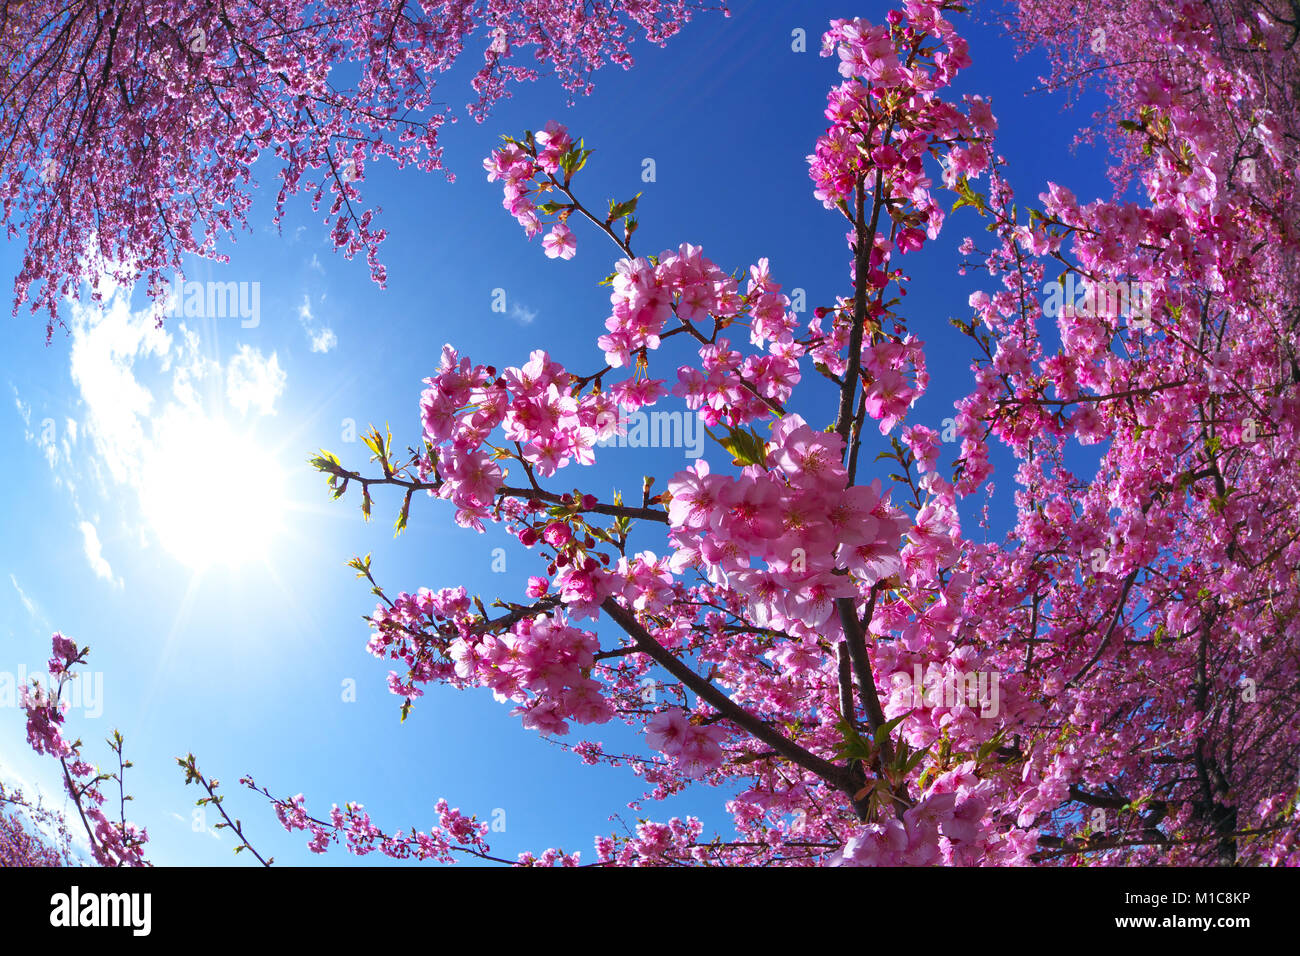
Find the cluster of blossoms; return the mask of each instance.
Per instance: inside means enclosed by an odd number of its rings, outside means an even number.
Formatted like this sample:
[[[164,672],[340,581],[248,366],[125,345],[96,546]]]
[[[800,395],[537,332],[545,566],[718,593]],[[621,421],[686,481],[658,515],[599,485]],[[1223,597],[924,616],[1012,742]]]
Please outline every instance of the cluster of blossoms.
[[[980,792],[990,789],[976,778],[973,764],[968,763],[956,768],[937,781],[928,795],[903,813],[901,818],[893,817],[863,827],[849,839],[839,855],[830,860],[833,866],[909,865],[929,866],[944,862],[956,865],[974,865],[986,857],[993,848],[989,844],[995,842],[982,824],[988,807]],[[1019,845],[1012,848],[1011,860],[1024,857],[1032,847],[1032,836],[1016,835],[1011,836]]]
[[[608,332],[597,340],[611,369],[647,362],[647,352],[659,349],[666,325],[675,315],[682,324],[676,331],[700,335],[692,323],[749,321],[752,345],[768,345],[767,355],[742,356],[726,339],[703,342],[700,349],[701,366],[680,366],[674,394],[686,398],[689,409],[700,410],[707,424],[735,425],[764,416],[787,400],[800,379],[798,361],[807,349],[793,338],[799,327],[798,317],[789,311],[790,301],[771,278],[766,258],[751,268],[746,294],[740,295],[737,280],[703,255],[702,248],[684,242],[675,252],[667,249],[656,258],[630,257],[619,261],[611,278],[611,314],[604,323]],[[490,181],[504,181],[503,206],[515,216],[530,237],[542,229],[539,211],[560,214],[543,243],[548,256],[571,257],[576,243],[564,220],[581,206],[576,202],[534,204],[536,196],[560,188],[568,192],[570,178],[585,163],[585,155],[563,127],[551,121],[545,131],[497,150],[484,163]],[[622,407],[632,410],[659,399],[661,382],[636,379],[615,388]],[[627,237],[634,231],[633,201],[613,208],[606,225],[619,218],[628,218]],[[567,156],[569,161],[562,181],[555,176]]]
[[[710,857],[710,847],[699,842],[703,831],[703,823],[691,816],[684,821],[674,816],[666,823],[647,821],[639,822],[633,834],[625,839],[610,837],[597,837],[595,842],[599,863],[623,866],[660,866],[684,860],[707,861]]]
[[[450,661],[434,659],[426,653],[422,637],[426,630],[449,633],[469,633],[472,625],[471,602],[465,588],[459,588],[434,591],[422,587],[415,595],[402,592],[391,603],[378,605],[369,620],[374,633],[366,648],[375,657],[403,661],[408,669],[408,679],[404,683],[396,672],[390,672],[389,685],[392,692],[410,698],[422,696],[424,692],[418,685],[434,680],[448,680],[454,675],[454,666]]]
[[[307,831],[311,836],[308,846],[313,853],[325,853],[331,845],[342,844],[352,853],[361,857],[377,850],[390,858],[453,863],[457,852],[484,856],[489,849],[485,839],[489,831],[488,825],[466,816],[440,799],[435,806],[440,824],[424,832],[386,834],[375,825],[361,804],[349,803],[343,808],[333,805],[328,820],[320,820],[309,815],[303,794],[282,800],[271,798],[277,818],[286,831]],[[270,797],[251,777],[244,777],[241,783]]]
[[[148,839],[147,831],[123,819],[116,822],[109,819],[103,808],[106,798],[100,784],[112,778],[122,785],[120,774],[102,774],[82,757],[80,741],[69,742],[63,735],[67,706],[61,699],[62,691],[67,681],[75,678],[74,666],[83,662],[86,652],[77,648],[73,641],[56,632],[52,638],[53,655],[48,662],[49,676],[57,683],[53,689],[47,689],[38,681],[23,689],[21,703],[26,713],[27,741],[36,753],[55,757],[63,767],[65,788],[85,822],[92,855],[100,866],[145,866],[144,846]],[[116,735],[111,742],[120,758],[121,738]]]
[[[825,114],[832,125],[817,141],[815,152],[808,157],[815,195],[828,208],[847,207],[863,184],[874,190],[886,189],[909,206],[905,216],[895,216],[898,227],[891,236],[868,237],[874,241],[870,285],[883,287],[889,250],[910,253],[937,236],[945,214],[931,192],[932,183],[922,160],[936,152],[936,143],[956,142],[944,152],[944,183],[951,186],[963,177],[977,177],[992,159],[984,139],[996,126],[987,101],[971,97],[967,114],[937,96],[970,61],[966,43],[940,12],[940,4],[920,2],[906,4],[906,12],[890,11],[886,24],[876,27],[860,19],[833,21],[823,40],[823,55],[838,54],[845,82],[831,92]],[[905,130],[894,129],[895,101],[906,99],[908,116]],[[936,40],[943,44],[930,61],[922,55],[922,47]]]
[[[602,695],[600,683],[584,675],[591,670],[599,644],[595,635],[568,625],[555,618],[542,615],[516,623],[509,632],[500,636],[489,634],[476,641],[460,638],[448,649],[458,678],[468,684],[490,687],[498,700],[528,701],[516,711],[522,714],[524,726],[546,734],[568,734],[567,718],[585,724],[605,723],[614,715]]]
[[[590,677],[599,645],[595,635],[567,624],[562,614],[541,614],[517,620],[503,633],[483,633],[482,620],[474,616],[464,587],[433,592],[422,588],[415,596],[403,592],[389,605],[380,604],[370,618],[375,633],[367,647],[373,655],[402,661],[408,668],[405,681],[394,671],[389,676],[390,691],[409,700],[423,695],[422,685],[438,680],[458,687],[489,687],[500,702],[514,701],[525,727],[547,734],[567,734],[569,719],[585,724],[604,723],[614,716],[599,682]]]
[[[10,145],[0,183],[0,223],[12,237],[21,229],[28,243],[15,287],[15,309],[29,298],[49,312],[48,336],[57,320],[58,303],[85,282],[98,291],[101,274],[110,274],[120,287],[143,277],[161,308],[168,273],[182,270],[187,254],[222,260],[217,244],[247,226],[256,166],[272,163],[278,180],[273,221],[281,223],[290,197],[303,196],[324,215],[335,247],[347,257],[364,254],[376,283],[387,279],[377,252],[386,235],[362,194],[368,165],[380,159],[430,172],[443,169],[439,131],[458,114],[437,83],[468,50],[482,56],[472,75],[469,114],[481,122],[512,85],[549,72],[573,95],[591,90],[593,72],[608,64],[631,66],[630,46],[636,34],[659,46],[674,35],[700,5],[693,0],[542,0],[521,5],[513,0],[447,0],[416,4],[277,1],[248,5],[197,5],[179,0],[122,3],[106,8],[27,0],[0,8],[0,63],[5,63],[3,101],[34,105],[0,114],[0,139]],[[572,255],[571,234],[557,227],[548,252]],[[67,94],[65,77],[82,77],[76,96]]]
[[[78,865],[78,861],[71,850],[72,836],[62,816],[52,811],[28,802],[21,790],[8,790],[0,781],[0,867],[61,867]]]
[[[1044,0],[1019,3],[1024,40],[1048,40],[1058,80],[1108,67],[1115,80],[1108,109],[1119,157],[1116,187],[1134,185],[1140,198],[1085,201],[1052,182],[1025,223],[1001,174],[995,173],[986,206],[996,241],[983,263],[1002,288],[972,294],[969,334],[980,343],[975,389],[958,403],[959,494],[972,494],[990,473],[990,440],[999,441],[1017,459],[1017,522],[1003,547],[972,550],[964,612],[1000,643],[991,666],[1021,671],[1026,716],[1051,731],[1043,742],[1022,752],[1022,787],[1005,800],[1020,826],[1040,831],[1039,847],[1066,858],[1091,846],[1109,863],[1296,862],[1295,750],[1291,704],[1276,693],[1300,672],[1293,648],[1300,618],[1294,569],[1300,558],[1294,515],[1296,440],[1300,433],[1295,306],[1300,294],[1292,261],[1300,244],[1296,175],[1300,155],[1282,146],[1300,127],[1285,90],[1295,80],[1294,31],[1259,8],[1237,3],[1089,5],[1093,42],[1061,42],[1057,6]],[[1059,347],[1044,333],[1042,287],[1048,268],[1064,269],[1090,298],[1099,290],[1142,288],[1142,308],[1058,308],[1054,315]],[[1092,843],[1068,836],[1070,814],[1109,812],[1123,802],[1140,808]],[[1078,474],[1064,462],[1074,441],[1095,448],[1096,474]],[[1152,47],[1177,52],[1154,61]]]
[[[544,130],[528,138],[525,144],[511,142],[493,153],[483,162],[489,181],[502,181],[504,190],[503,206],[519,223],[530,238],[542,231],[543,225],[534,199],[544,190],[548,190],[557,182],[554,177],[561,172],[561,164],[573,149],[573,141],[564,125],[550,120]],[[571,259],[576,252],[576,239],[565,221],[567,214],[554,222],[542,241],[547,257]],[[540,173],[548,177],[545,185],[534,183]]]
[[[909,522],[883,497],[879,483],[846,487],[842,440],[838,435],[815,431],[797,414],[788,414],[774,424],[765,466],[749,465],[736,477],[712,473],[704,460],[670,480],[669,527],[675,550],[670,567],[679,572],[699,563],[715,584],[730,586],[747,598],[756,623],[797,635],[833,632],[838,626],[831,622],[835,598],[855,596],[861,588],[898,573],[900,540]],[[754,559],[766,561],[765,569],[750,566]]]
[[[719,767],[724,759],[722,745],[728,734],[719,727],[692,723],[681,708],[671,708],[660,713],[646,724],[646,739],[649,746],[673,758],[684,775],[689,778],[700,778]]]
[[[333,804],[327,820],[311,817],[303,794],[278,799],[248,776],[240,781],[247,788],[264,796],[271,802],[280,824],[289,832],[304,831],[312,835],[307,845],[313,853],[325,853],[332,846],[343,846],[353,855],[364,856],[376,851],[392,859],[454,863],[458,856],[470,856],[486,861],[533,867],[576,867],[582,865],[580,853],[568,853],[552,847],[539,854],[522,853],[513,861],[493,856],[487,840],[489,825],[450,807],[445,800],[438,800],[435,806],[439,824],[425,831],[387,833],[375,825],[361,804],[349,803],[343,809]]]
[[[503,481],[503,472],[490,452],[483,450],[495,428],[501,427],[506,440],[523,446],[522,461],[545,478],[574,460],[587,465],[595,460],[593,449],[600,438],[607,437],[617,419],[615,399],[610,393],[575,394],[570,375],[543,351],[533,351],[530,361],[521,368],[509,368],[499,377],[491,366],[474,365],[446,345],[438,374],[424,381],[429,387],[420,396],[424,436],[431,453],[422,465],[423,473],[437,475],[437,495],[457,505],[457,523],[480,528]]]

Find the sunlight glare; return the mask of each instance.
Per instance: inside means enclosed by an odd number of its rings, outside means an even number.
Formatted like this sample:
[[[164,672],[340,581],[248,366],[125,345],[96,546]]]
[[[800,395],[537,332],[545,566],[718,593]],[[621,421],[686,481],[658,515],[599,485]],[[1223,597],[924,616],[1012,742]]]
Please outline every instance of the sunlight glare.
[[[146,466],[141,498],[144,515],[164,549],[181,562],[196,570],[215,564],[232,566],[266,559],[282,525],[284,474],[270,450],[251,434],[235,433],[226,422],[199,413],[166,415],[155,423],[155,442]]]

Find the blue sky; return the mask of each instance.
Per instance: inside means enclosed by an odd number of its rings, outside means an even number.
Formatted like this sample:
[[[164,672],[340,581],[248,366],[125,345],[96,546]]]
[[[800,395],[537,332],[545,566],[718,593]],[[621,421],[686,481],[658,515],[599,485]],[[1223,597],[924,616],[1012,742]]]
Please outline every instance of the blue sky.
[[[493,851],[506,856],[556,845],[593,859],[592,836],[622,830],[610,817],[700,815],[708,832],[730,833],[723,793],[701,786],[667,803],[628,810],[643,789],[628,769],[592,768],[522,727],[489,693],[431,688],[403,726],[383,680],[390,666],[364,652],[373,599],[344,562],[370,552],[377,579],[393,592],[462,584],[485,597],[518,598],[537,564],[493,526],[482,536],[455,527],[442,503],[418,499],[406,535],[391,534],[400,496],[379,495],[372,524],[363,524],[355,495],[335,503],[306,459],[323,446],[354,468],[366,464],[366,449],[349,435],[390,422],[399,448],[419,440],[418,394],[444,342],[501,369],[544,347],[575,370],[597,368],[614,246],[582,227],[575,260],[548,260],[500,207],[500,185],[486,182],[480,163],[501,136],[559,119],[596,150],[576,185],[590,205],[643,192],[635,247],[644,255],[690,241],[729,271],[769,257],[776,281],[806,290],[808,310],[850,293],[842,221],[813,198],[805,158],[822,129],[826,91],[839,80],[835,61],[818,55],[822,30],[837,15],[883,20],[885,4],[737,3],[730,17],[702,14],[663,50],[638,46],[633,71],[601,71],[594,94],[572,106],[553,80],[521,88],[480,127],[467,120],[444,129],[445,161],[458,180],[370,164],[363,192],[383,208],[388,289],[374,287],[364,263],[335,256],[319,218],[296,202],[280,234],[270,228],[272,192],[261,193],[228,264],[193,263],[188,279],[260,284],[258,325],[231,318],[171,318],[160,333],[139,317],[143,291],[104,315],[68,304],[62,316],[72,330],[44,346],[44,320],[23,313],[0,330],[0,447],[6,478],[0,526],[0,675],[43,670],[53,629],[91,646],[90,677],[97,694],[68,718],[95,758],[108,759],[102,740],[116,726],[127,736],[131,818],[149,827],[155,864],[234,864],[231,838],[193,829],[193,799],[173,758],[191,751],[223,787],[258,849],[286,863],[320,862],[235,780],[246,772],[278,794],[303,793],[320,816],[335,802],[362,801],[384,828],[429,827],[438,797],[487,821],[504,810],[505,831],[491,834]],[[959,17],[974,59],[957,90],[990,96],[1000,123],[998,151],[1012,159],[1010,176],[1023,202],[1034,203],[1048,178],[1067,184],[1084,200],[1109,195],[1097,153],[1068,146],[1094,105],[1067,114],[1062,97],[1035,93],[1041,62],[1016,59],[1000,29]],[[986,236],[973,209],[950,216],[940,240],[905,261],[914,278],[907,304],[912,330],[927,341],[932,386],[908,420],[937,427],[968,387],[971,346],[946,320],[963,316],[980,276],[958,277],[956,247],[965,235]],[[646,472],[665,479],[691,462],[681,449],[609,449],[592,471],[569,466],[551,484],[634,495]],[[61,798],[54,763],[26,748],[21,708],[0,706],[0,773]],[[247,534],[243,558],[196,569],[194,540],[228,539],[231,527]],[[810,384],[798,409],[821,424],[834,418],[829,389]],[[628,729],[610,724],[570,734],[645,752]],[[0,274],[16,274],[22,248],[0,245]],[[664,348],[655,376],[667,379],[686,353]],[[469,99],[460,70],[442,84],[450,102]],[[256,518],[233,525],[223,504],[234,497]],[[994,457],[1000,500],[1010,493],[1006,458]],[[806,29],[808,52],[792,51],[792,30]],[[491,311],[496,288],[506,290],[507,315]],[[506,547],[506,572],[492,570],[495,547]],[[655,160],[655,182],[641,181],[644,159]],[[344,701],[345,682],[355,681],[355,702]],[[639,546],[664,550],[648,531]],[[323,862],[357,862],[338,850]]]

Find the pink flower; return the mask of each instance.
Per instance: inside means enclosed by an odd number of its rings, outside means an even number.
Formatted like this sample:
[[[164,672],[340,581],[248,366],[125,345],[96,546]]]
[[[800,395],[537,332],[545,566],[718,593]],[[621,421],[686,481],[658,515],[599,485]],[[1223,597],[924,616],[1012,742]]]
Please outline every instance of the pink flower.
[[[646,735],[649,746],[670,756],[676,756],[681,753],[689,735],[689,725],[685,713],[679,708],[671,708],[656,715],[646,726]]]
[[[547,525],[542,534],[543,539],[554,548],[561,548],[572,540],[573,536],[568,524],[556,521]]]
[[[546,255],[551,258],[572,259],[576,252],[576,238],[570,229],[562,222],[557,222],[543,239],[543,247]]]

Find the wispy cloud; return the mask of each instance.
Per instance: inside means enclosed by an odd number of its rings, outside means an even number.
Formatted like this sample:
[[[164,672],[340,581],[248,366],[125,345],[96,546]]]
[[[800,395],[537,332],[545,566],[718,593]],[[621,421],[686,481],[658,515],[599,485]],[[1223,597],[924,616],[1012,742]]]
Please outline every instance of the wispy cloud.
[[[25,429],[30,429],[31,415],[31,406],[22,401],[16,387],[11,384],[11,388],[14,395],[15,406],[24,423]],[[29,431],[25,436],[27,440],[31,440],[32,436]]]
[[[90,566],[97,576],[112,583],[119,584],[114,578],[112,568],[103,555],[101,543],[95,525],[88,521],[83,521],[79,524],[83,537],[84,552]]]
[[[333,349],[337,344],[337,338],[332,329],[326,328],[317,333],[309,332],[310,344],[311,352],[327,353]]]
[[[306,293],[298,310],[300,323],[308,336],[311,352],[328,353],[337,345],[337,336],[330,327],[318,323],[311,307],[310,297]]]
[[[538,312],[523,305],[516,301],[510,307],[509,315],[513,319],[524,325],[531,324],[537,316]]]
[[[39,617],[37,610],[33,602],[25,593],[21,587],[15,575],[11,573],[9,576],[12,584],[27,612],[34,618]]]
[[[70,467],[79,432],[78,422],[72,418],[65,418],[61,437],[58,422],[52,417],[46,417],[33,425],[34,414],[32,405],[23,401],[16,387],[11,384],[16,408],[24,424],[24,440],[37,446],[54,474],[56,485],[67,487],[72,494],[75,508],[76,504],[76,485],[70,474]]]
[[[246,413],[251,406],[257,409],[264,415],[274,414],[274,404],[285,388],[287,374],[280,368],[276,354],[266,357],[258,350],[243,344],[238,354],[231,359],[227,366],[226,397],[231,407]]]

